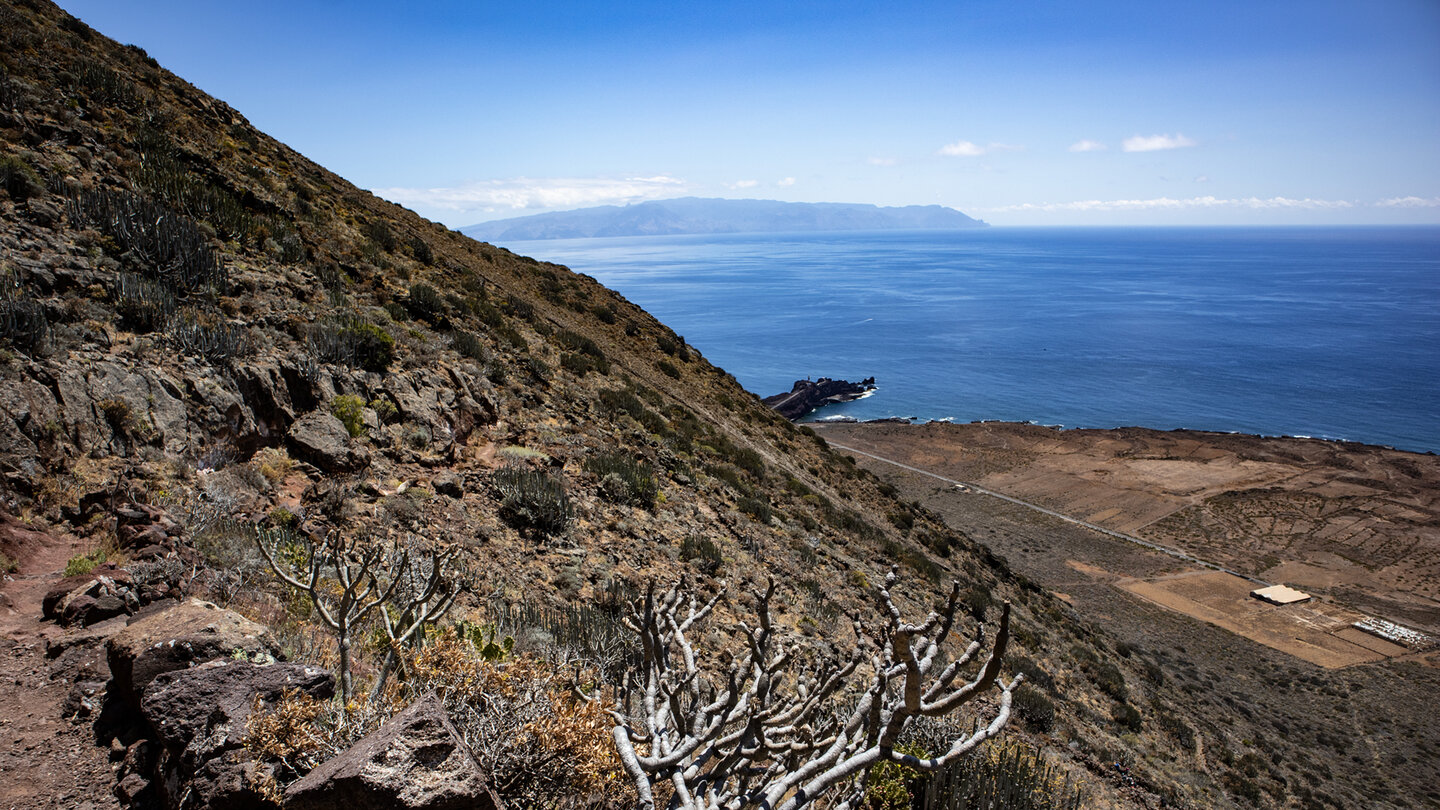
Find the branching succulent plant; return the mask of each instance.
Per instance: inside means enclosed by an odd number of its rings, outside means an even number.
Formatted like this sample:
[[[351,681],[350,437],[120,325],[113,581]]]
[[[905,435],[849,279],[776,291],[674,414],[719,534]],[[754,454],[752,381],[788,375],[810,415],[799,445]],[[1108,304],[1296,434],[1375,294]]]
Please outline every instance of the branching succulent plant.
[[[1009,604],[1005,604],[990,652],[972,680],[957,682],[985,645],[983,625],[961,655],[942,666],[941,644],[948,638],[961,605],[959,582],[953,585],[946,606],[917,625],[906,623],[890,594],[899,576],[893,568],[878,593],[885,624],[871,627],[854,618],[855,646],[847,657],[825,661],[797,673],[797,650],[781,648],[770,613],[775,584],[754,593],[758,625],[741,627],[747,646],[718,681],[702,668],[687,634],[710,614],[725,592],[700,605],[682,581],[659,596],[654,588],[634,603],[626,625],[641,638],[644,665],[622,692],[622,706],[613,710],[613,737],[622,762],[635,783],[642,807],[655,808],[656,787],[667,786],[670,808],[769,808],[797,810],[824,796],[839,798],[834,807],[852,809],[861,805],[867,773],[881,762],[898,762],[929,772],[963,758],[1003,729],[1010,716],[1011,695],[1024,676],[1007,683],[998,677],[1009,638]],[[947,716],[994,688],[1000,693],[988,721],[952,742],[944,753],[924,759],[898,751],[900,736],[916,718]],[[837,704],[853,699],[848,716]]]

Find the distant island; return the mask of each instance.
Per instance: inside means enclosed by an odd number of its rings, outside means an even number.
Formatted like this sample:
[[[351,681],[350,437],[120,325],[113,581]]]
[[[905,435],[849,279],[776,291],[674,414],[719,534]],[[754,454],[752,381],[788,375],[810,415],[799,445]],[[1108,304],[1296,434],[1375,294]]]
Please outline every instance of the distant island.
[[[940,205],[887,207],[866,204],[800,203],[760,200],[687,197],[638,203],[624,206],[604,206],[492,221],[461,228],[463,234],[483,241],[496,241],[691,234],[753,233],[878,230],[944,230],[988,227],[987,223]]]

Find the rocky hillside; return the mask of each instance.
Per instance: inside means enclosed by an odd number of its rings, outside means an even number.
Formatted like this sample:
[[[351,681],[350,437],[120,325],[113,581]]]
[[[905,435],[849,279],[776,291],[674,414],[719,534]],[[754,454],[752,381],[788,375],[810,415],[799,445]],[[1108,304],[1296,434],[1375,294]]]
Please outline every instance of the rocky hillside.
[[[306,667],[335,667],[335,647],[309,603],[274,578],[255,552],[256,533],[281,532],[283,555],[327,535],[446,550],[464,586],[446,622],[467,621],[452,632],[508,661],[511,638],[542,648],[566,628],[605,622],[606,609],[652,582],[692,575],[708,593],[718,577],[746,587],[775,578],[777,621],[798,638],[846,644],[848,611],[875,611],[872,585],[899,564],[905,609],[926,609],[958,577],[969,611],[994,618],[993,604],[1010,599],[1017,629],[1006,663],[1031,679],[1012,734],[1086,782],[1094,806],[1287,806],[1316,795],[1312,806],[1343,806],[1366,786],[1304,786],[1263,762],[1237,734],[1193,727],[1181,693],[1153,660],[1115,654],[1115,643],[973,542],[770,410],[668,328],[591,278],[470,239],[360,190],[253,128],[241,114],[168,72],[138,48],[116,44],[45,0],[0,0],[0,505],[8,514],[0,548],[10,569],[7,667],[31,707],[55,706],[74,740],[97,734],[117,780],[49,795],[139,806],[275,802],[283,789],[375,726],[332,722],[325,745],[301,732],[324,724],[335,681]],[[406,663],[387,711],[424,726],[426,707],[404,707],[425,683],[480,665],[438,642]],[[574,709],[563,734],[528,733],[571,780],[607,743],[606,722]],[[354,654],[358,689],[374,680],[386,649],[372,620]],[[498,799],[523,805],[540,776],[527,772],[494,782]],[[16,746],[6,763],[38,773],[57,770],[46,748]],[[726,647],[724,627],[747,610],[739,599],[722,604],[704,645]],[[507,676],[559,689],[538,658],[523,658]],[[190,660],[151,662],[145,643],[170,641],[196,652]],[[224,626],[227,647],[170,628]],[[36,715],[12,727],[19,739],[61,719]],[[497,740],[467,739],[480,763],[503,776],[484,751]],[[75,549],[57,585],[56,548]],[[274,657],[299,662],[284,673],[261,665]],[[197,704],[225,707],[206,721]]]

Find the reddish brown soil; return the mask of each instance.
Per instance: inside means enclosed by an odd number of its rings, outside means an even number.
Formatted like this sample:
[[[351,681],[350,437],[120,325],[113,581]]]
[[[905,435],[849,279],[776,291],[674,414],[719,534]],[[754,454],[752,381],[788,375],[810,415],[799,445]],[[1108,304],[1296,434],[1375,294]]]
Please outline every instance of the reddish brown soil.
[[[89,549],[85,542],[44,536],[46,541],[25,547],[18,574],[7,575],[0,585],[0,775],[0,808],[63,808],[67,810],[96,810],[120,807],[111,792],[113,778],[107,750],[97,745],[90,722],[63,719],[61,707],[72,684],[64,665],[46,658],[47,640],[63,635],[63,629],[40,621],[42,598],[52,583],[60,578],[68,559]]]

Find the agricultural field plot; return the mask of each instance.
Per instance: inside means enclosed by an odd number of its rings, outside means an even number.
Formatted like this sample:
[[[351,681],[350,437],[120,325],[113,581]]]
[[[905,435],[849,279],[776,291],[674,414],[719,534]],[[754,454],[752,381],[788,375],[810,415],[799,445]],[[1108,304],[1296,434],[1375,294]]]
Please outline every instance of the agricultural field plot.
[[[1377,661],[1406,654],[1407,648],[1375,637],[1355,628],[1354,623],[1364,618],[1363,614],[1336,605],[1314,601],[1281,606],[1267,603],[1250,596],[1254,583],[1234,575],[1216,571],[1198,570],[1146,580],[1124,580],[1116,582],[1117,587],[1148,601],[1223,628],[1262,644],[1326,668],[1338,668]]]

